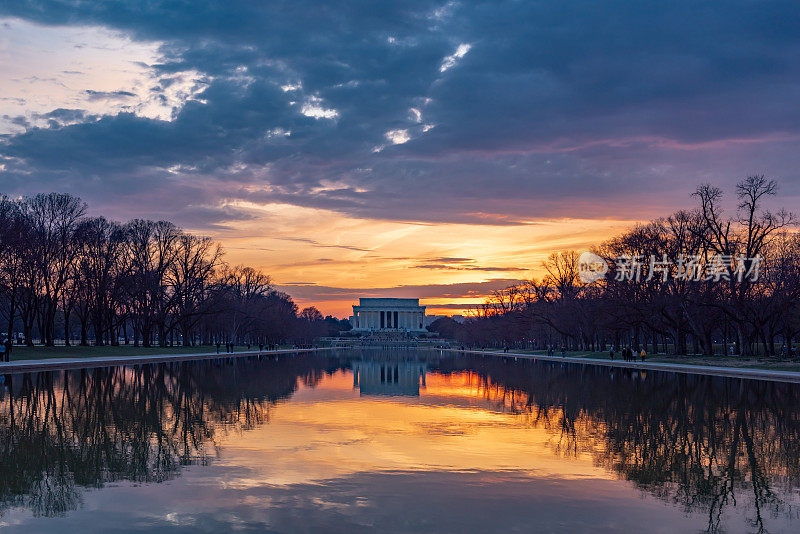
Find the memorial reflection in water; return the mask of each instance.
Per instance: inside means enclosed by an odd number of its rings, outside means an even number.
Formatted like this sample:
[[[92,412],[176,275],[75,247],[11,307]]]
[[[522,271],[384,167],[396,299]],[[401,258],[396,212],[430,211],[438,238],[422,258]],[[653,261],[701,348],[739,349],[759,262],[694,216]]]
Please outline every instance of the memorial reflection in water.
[[[388,395],[419,396],[421,386],[425,387],[425,380],[426,364],[422,361],[391,357],[389,358],[377,358],[372,360],[358,359],[351,364],[353,376],[353,388],[357,387],[362,395]]]
[[[508,361],[479,357],[431,358],[421,352],[406,358],[359,354],[249,359],[6,376],[0,388],[0,527],[47,530],[80,515],[88,498],[93,502],[122,481],[142,484],[131,493],[142,498],[167,480],[175,493],[204,472],[221,480],[213,492],[204,480],[203,505],[213,512],[231,489],[223,482],[238,451],[264,450],[256,458],[242,455],[251,485],[263,476],[266,490],[323,492],[347,476],[362,494],[371,488],[360,476],[380,476],[398,502],[417,508],[421,518],[443,527],[460,522],[446,510],[427,511],[404,485],[393,486],[398,471],[466,477],[470,470],[482,472],[482,494],[461,496],[491,516],[500,506],[490,496],[519,464],[515,480],[533,494],[543,482],[525,455],[542,454],[538,463],[565,476],[558,502],[591,506],[584,486],[565,472],[578,468],[614,487],[613,498],[603,505],[620,519],[651,500],[668,505],[651,509],[668,528],[716,531],[795,531],[800,479],[800,389],[797,385],[659,373],[641,373],[580,366]],[[302,527],[353,526],[346,521],[382,523],[368,493],[346,516],[309,504],[315,514],[287,514],[278,525],[261,518],[260,527],[289,531]],[[493,518],[493,525],[514,528],[516,521],[547,521],[546,513],[522,494],[503,497],[510,512]],[[237,502],[250,502],[252,507],[291,508],[301,501],[275,497],[271,502],[239,495]],[[316,455],[307,452],[335,433],[344,441]],[[311,471],[302,475],[314,484],[275,482],[275,478],[290,478],[290,469]],[[395,442],[406,457],[394,453],[369,461],[381,445]],[[316,420],[325,431],[311,439],[301,430]],[[397,422],[419,419],[411,426],[388,427],[383,414],[393,414]],[[131,500],[128,522],[145,521]],[[161,492],[162,506],[183,507]],[[603,529],[603,516],[595,514],[588,524]],[[531,437],[545,436],[541,445]],[[460,489],[465,481],[453,479]]]

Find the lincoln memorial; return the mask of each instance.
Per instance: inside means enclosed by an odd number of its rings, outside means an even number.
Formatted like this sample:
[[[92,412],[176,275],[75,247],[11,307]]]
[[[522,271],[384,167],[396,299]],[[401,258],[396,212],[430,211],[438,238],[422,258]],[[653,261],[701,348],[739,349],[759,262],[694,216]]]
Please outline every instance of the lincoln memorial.
[[[419,306],[419,299],[403,298],[359,298],[359,305],[353,305],[353,316],[349,317],[354,331],[390,331],[425,332],[425,306]]]

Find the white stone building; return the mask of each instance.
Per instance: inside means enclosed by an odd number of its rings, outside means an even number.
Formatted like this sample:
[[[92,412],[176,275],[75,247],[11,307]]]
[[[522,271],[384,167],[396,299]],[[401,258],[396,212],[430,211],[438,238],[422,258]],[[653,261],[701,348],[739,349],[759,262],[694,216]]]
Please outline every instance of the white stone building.
[[[349,319],[355,331],[379,332],[383,331],[390,332],[425,332],[425,306],[419,306],[419,299],[403,298],[359,298],[359,305],[353,305],[353,314]]]

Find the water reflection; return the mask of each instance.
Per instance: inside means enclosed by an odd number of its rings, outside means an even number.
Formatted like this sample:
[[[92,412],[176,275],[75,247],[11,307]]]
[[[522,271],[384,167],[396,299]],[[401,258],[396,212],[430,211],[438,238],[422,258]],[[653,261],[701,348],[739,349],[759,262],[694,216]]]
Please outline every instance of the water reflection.
[[[417,359],[391,358],[369,359],[360,359],[352,362],[351,367],[353,374],[353,387],[358,389],[362,395],[415,396],[419,396],[421,387],[425,386],[426,363]]]
[[[756,530],[763,533],[767,517],[796,515],[797,491],[800,485],[800,389],[797,385],[688,375],[607,369],[589,366],[463,358],[443,362],[439,369],[443,373],[462,373],[468,369],[484,395],[509,410],[524,415],[533,427],[544,427],[553,433],[556,453],[570,455],[589,450],[596,462],[646,491],[666,501],[680,505],[686,511],[701,511],[707,515],[706,531],[718,532],[726,508],[743,505],[751,511],[747,521]]]
[[[278,360],[230,360],[177,364],[150,365],[139,368],[113,368],[6,376],[0,394],[0,517],[11,506],[24,506],[38,516],[62,515],[78,507],[82,501],[80,488],[99,488],[109,482],[124,480],[139,483],[163,482],[174,477],[182,466],[206,463],[217,456],[217,443],[229,433],[243,431],[268,422],[271,408],[278,399],[288,398],[298,387],[298,377],[307,385],[315,385],[334,362],[313,357],[285,358]]]
[[[413,485],[435,482],[439,496],[466,487],[482,488],[479,499],[514,486],[514,493],[503,493],[507,509],[519,495],[545,486],[560,505],[586,498],[576,485],[551,486],[535,469],[567,477],[571,464],[588,458],[598,471],[665,502],[678,514],[703,515],[699,527],[711,532],[726,529],[725,517],[745,513],[746,524],[734,526],[740,530],[788,529],[793,524],[800,484],[800,389],[796,385],[659,373],[641,373],[580,366],[470,357],[445,358],[435,354],[344,353],[332,356],[300,356],[19,375],[6,378],[0,396],[0,516],[20,506],[39,516],[63,516],[81,507],[87,488],[101,488],[112,482],[156,483],[171,480],[189,465],[228,468],[222,446],[239,446],[244,458],[239,464],[252,468],[238,485],[248,488],[269,479],[267,486],[303,487],[318,499],[321,478],[329,491],[342,491],[352,498],[349,519],[368,512],[364,501],[372,492],[387,492],[413,508]],[[527,433],[546,436],[545,455],[554,459],[550,466],[525,437]],[[505,520],[528,513],[545,514],[528,503],[506,511]],[[305,466],[311,486],[303,486],[285,473]],[[636,505],[636,497],[620,494],[617,515]],[[321,429],[317,434],[286,435],[288,428],[309,428],[313,423]],[[333,435],[338,439],[314,453],[312,449]],[[323,474],[323,460],[341,470]],[[476,510],[474,504],[459,512],[464,517]],[[398,447],[380,456],[390,442]],[[464,503],[476,496],[464,493]]]

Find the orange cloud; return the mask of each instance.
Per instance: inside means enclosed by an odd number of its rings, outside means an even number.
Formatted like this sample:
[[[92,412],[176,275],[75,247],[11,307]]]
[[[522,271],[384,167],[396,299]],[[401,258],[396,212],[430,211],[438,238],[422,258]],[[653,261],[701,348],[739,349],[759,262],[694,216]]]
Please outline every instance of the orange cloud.
[[[264,206],[244,205],[256,215],[251,219],[231,222],[216,234],[227,250],[226,259],[230,262],[257,266],[271,275],[280,288],[293,295],[300,306],[316,305],[324,314],[346,317],[350,315],[352,306],[360,296],[418,297],[436,313],[462,313],[469,305],[479,303],[492,291],[524,279],[542,276],[541,264],[551,252],[566,249],[587,249],[633,222],[629,220],[571,219],[539,220],[513,225],[483,224],[420,223],[355,218],[327,210],[274,204]]]

